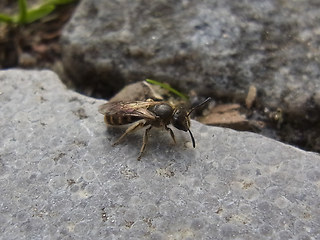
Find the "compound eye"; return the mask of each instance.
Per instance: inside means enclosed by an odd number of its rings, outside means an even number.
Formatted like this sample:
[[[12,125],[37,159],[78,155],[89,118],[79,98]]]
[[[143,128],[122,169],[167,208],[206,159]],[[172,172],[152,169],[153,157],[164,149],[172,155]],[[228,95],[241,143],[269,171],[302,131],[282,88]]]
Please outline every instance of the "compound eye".
[[[187,131],[189,130],[190,125],[190,121],[188,117],[188,114],[185,110],[181,109],[177,109],[174,113],[172,118],[172,125],[178,129],[180,130]]]

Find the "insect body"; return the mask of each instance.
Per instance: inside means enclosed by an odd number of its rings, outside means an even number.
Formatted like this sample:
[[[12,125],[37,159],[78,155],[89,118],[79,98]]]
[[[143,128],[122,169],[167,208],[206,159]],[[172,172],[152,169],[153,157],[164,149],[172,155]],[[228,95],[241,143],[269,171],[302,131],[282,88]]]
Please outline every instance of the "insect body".
[[[190,113],[196,108],[208,101],[211,98],[209,98],[188,112],[185,107],[181,106],[175,107],[163,101],[160,102],[149,99],[146,101],[124,102],[109,102],[104,104],[99,107],[99,112],[105,115],[104,119],[106,124],[111,126],[128,124],[133,123],[114,144],[115,145],[119,143],[127,134],[144,127],[147,127],[144,134],[142,147],[138,156],[138,160],[140,160],[146,146],[148,139],[148,133],[152,127],[162,127],[169,132],[174,142],[176,142],[173,130],[167,126],[171,124],[178,129],[189,133],[194,147],[195,147],[195,141],[190,129]]]

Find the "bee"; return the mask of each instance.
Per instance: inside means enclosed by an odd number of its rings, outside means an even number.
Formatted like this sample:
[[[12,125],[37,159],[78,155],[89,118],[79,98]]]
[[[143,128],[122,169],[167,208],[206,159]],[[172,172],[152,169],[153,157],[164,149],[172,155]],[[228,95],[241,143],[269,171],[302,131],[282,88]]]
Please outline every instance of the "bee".
[[[206,100],[188,111],[187,110],[184,105],[174,106],[164,101],[154,101],[150,99],[143,101],[123,102],[125,101],[109,102],[99,106],[98,112],[104,115],[104,120],[107,126],[114,126],[132,124],[120,137],[113,145],[117,145],[124,137],[133,132],[144,127],[147,127],[144,133],[143,142],[137,160],[140,160],[145,150],[146,145],[148,141],[148,132],[154,127],[163,128],[169,132],[174,143],[176,143],[175,136],[171,128],[168,127],[169,124],[182,131],[189,132],[194,149],[195,147],[195,141],[192,133],[190,130],[190,115],[192,111],[201,106],[210,100],[208,97]]]

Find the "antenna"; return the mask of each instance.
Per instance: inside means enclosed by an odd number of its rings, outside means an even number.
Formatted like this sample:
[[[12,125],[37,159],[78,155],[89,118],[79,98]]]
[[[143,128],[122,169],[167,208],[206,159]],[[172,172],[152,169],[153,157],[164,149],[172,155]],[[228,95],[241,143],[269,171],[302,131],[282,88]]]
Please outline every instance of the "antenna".
[[[190,110],[187,115],[188,116],[197,108],[203,105],[212,99],[210,98],[212,97],[209,97],[201,103],[197,105]],[[188,130],[192,141],[193,147],[194,149],[195,147],[195,142],[192,132],[190,130],[190,129]]]
[[[195,109],[200,107],[206,103],[211,100],[211,97],[209,97],[201,103],[192,108],[188,113],[187,116],[189,116]]]
[[[189,130],[188,130],[190,134],[190,136],[192,140],[193,148],[195,148],[195,141],[191,131]]]

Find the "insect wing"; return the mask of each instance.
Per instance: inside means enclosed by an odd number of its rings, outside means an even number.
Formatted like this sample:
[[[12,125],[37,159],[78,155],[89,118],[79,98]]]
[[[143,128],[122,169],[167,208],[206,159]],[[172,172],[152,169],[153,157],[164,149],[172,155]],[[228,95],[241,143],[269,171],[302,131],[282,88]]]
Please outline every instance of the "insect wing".
[[[154,102],[135,101],[137,102],[109,102],[104,104],[100,106],[99,107],[98,111],[102,114],[114,115],[123,116],[131,116],[138,117],[146,119],[155,119],[156,117],[153,113],[147,110],[148,106],[155,105],[155,102]]]
[[[116,114],[116,113],[121,111],[122,107],[122,103],[120,102],[110,102],[100,105],[98,109],[99,113],[103,114],[103,115],[107,113],[111,115]]]

